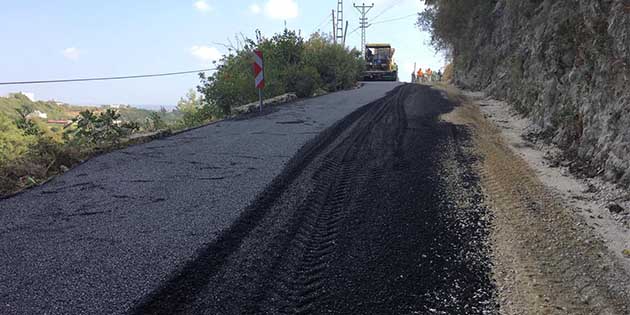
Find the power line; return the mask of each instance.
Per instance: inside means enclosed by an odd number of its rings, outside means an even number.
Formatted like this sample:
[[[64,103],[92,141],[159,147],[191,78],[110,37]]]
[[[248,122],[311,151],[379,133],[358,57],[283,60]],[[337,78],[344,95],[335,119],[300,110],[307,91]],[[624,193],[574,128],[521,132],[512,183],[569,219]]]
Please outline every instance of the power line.
[[[373,25],[387,23],[401,20],[406,19],[413,16],[417,16],[417,13],[416,13],[405,16],[396,18],[394,18],[390,19],[381,21],[373,22],[369,25]]]
[[[329,22],[329,18],[330,18],[329,14],[326,14],[323,20],[322,21],[314,30],[315,31],[319,30],[325,23]]]
[[[200,70],[186,71],[155,74],[135,75],[128,76],[108,77],[85,78],[73,79],[47,80],[31,81],[0,82],[0,85],[21,85],[38,84],[59,83],[76,82],[99,81],[117,80],[142,78],[159,77],[172,76],[195,73],[205,72],[212,71],[218,69],[202,69]]]
[[[381,16],[389,10],[393,8],[394,7],[400,3],[398,3],[395,2],[389,6],[374,17],[373,19],[376,19]]]
[[[370,23],[368,26],[371,26],[377,24],[382,24],[396,21],[405,19],[417,15],[416,13],[405,16],[396,18],[380,21]],[[348,33],[348,36],[355,34],[357,31],[361,29],[360,25],[359,27],[354,28],[353,30]]]

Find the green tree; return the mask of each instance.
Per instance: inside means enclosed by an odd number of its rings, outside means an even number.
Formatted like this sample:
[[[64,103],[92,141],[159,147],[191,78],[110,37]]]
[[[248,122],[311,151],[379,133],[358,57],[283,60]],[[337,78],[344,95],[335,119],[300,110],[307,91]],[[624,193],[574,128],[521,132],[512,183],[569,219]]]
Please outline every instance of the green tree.
[[[190,89],[187,93],[185,97],[181,98],[177,105],[177,110],[183,114],[181,121],[182,127],[192,127],[200,125],[211,120],[218,115],[216,108],[210,103],[203,104],[201,96],[200,98],[194,89]]]
[[[162,113],[155,112],[151,112],[147,118],[148,124],[148,129],[151,130],[156,131],[168,129],[168,125],[164,120],[162,117]]]
[[[72,126],[66,130],[66,137],[76,144],[83,145],[106,145],[119,143],[122,138],[129,135],[134,131],[138,129],[137,123],[120,122],[120,113],[113,109],[108,109],[104,112],[97,114],[89,110],[82,111],[79,116],[74,119]]]
[[[43,133],[39,126],[28,116],[34,112],[33,108],[27,105],[23,105],[16,110],[18,117],[15,121],[16,126],[23,131],[25,135],[29,135],[36,136],[40,135]]]

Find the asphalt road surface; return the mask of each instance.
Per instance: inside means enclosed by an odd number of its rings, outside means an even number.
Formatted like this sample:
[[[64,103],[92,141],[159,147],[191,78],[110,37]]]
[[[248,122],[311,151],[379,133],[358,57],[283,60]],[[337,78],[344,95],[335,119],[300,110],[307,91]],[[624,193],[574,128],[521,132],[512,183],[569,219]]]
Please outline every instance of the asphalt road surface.
[[[423,86],[374,83],[360,89],[304,101],[271,114],[246,120],[224,122],[183,134],[96,158],[46,185],[0,203],[1,235],[0,313],[97,314],[108,313],[169,314],[493,314],[496,309],[486,244],[487,232],[487,210],[480,205],[482,196],[471,165],[474,160],[467,131],[439,120],[438,116],[453,108],[438,92]]]
[[[226,121],[164,139],[97,157],[63,175],[46,185],[0,202],[0,314],[123,314],[195,256],[197,251],[216,241],[219,235],[230,226],[283,169],[292,156],[305,144],[334,123],[359,108],[381,97],[397,85],[390,83],[370,83],[362,88],[302,101],[286,106],[270,114],[245,120]]]

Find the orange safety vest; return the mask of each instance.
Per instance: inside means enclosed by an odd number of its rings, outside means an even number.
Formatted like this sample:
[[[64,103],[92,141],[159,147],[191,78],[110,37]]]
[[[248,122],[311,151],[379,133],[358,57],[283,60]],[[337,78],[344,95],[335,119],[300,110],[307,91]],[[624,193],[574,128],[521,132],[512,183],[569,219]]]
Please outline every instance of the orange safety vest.
[[[423,72],[422,69],[418,70],[417,75],[418,78],[423,77],[424,73],[423,75]]]

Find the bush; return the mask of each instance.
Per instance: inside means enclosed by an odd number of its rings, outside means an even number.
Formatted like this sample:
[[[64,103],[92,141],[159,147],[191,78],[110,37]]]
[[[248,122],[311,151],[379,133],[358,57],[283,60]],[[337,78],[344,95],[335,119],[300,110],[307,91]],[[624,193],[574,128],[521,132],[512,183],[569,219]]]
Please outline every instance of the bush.
[[[346,89],[353,87],[359,79],[364,68],[363,60],[360,57],[360,52],[356,50],[348,50],[341,46],[333,44],[332,39],[324,37],[317,33],[314,33],[305,46],[304,57],[303,57],[305,65],[315,68],[320,77],[321,87],[330,92]]]
[[[17,127],[15,123],[4,114],[0,113],[0,167],[6,166],[8,162],[15,160],[25,155],[28,151],[30,145],[35,142],[36,137],[32,136],[26,135]]]
[[[234,50],[219,61],[216,72],[209,77],[200,73],[201,83],[197,90],[203,95],[202,102],[205,106],[216,109],[218,116],[229,115],[232,107],[256,101],[259,95],[253,85],[254,80],[252,68],[253,57],[253,51],[257,49],[261,50],[265,57],[265,97],[273,97],[289,92],[294,92],[302,97],[311,96],[316,89],[323,88],[328,91],[334,91],[354,87],[363,69],[363,63],[357,50],[348,50],[340,45],[334,44],[332,40],[317,34],[313,35],[306,41],[294,31],[285,30],[283,33],[277,34],[270,38],[263,38],[259,33],[257,41],[245,38],[243,48]]]
[[[25,121],[31,120],[12,120],[0,112],[0,196],[5,195],[36,184],[60,172],[61,168],[75,165],[81,158],[83,153],[71,146],[62,144],[36,123],[26,125],[30,127],[25,130],[18,128],[18,124],[24,126]],[[40,131],[35,134],[31,134],[30,130],[34,130],[35,125]]]
[[[295,91],[296,95],[301,98],[308,97],[312,96],[319,85],[319,75],[317,71],[314,67],[308,66],[303,67],[298,67],[290,72],[288,76],[287,86],[287,90],[291,91]]]
[[[161,114],[157,112],[151,112],[147,118],[146,129],[152,131],[157,131],[164,130],[168,129],[168,125],[163,119]]]
[[[29,118],[29,115],[34,112],[32,108],[23,104],[21,107],[16,110],[18,117],[15,121],[16,126],[26,135],[37,136],[43,133],[40,128],[33,120]]]
[[[189,128],[201,125],[212,120],[219,115],[218,111],[216,106],[209,104],[202,104],[202,99],[198,97],[195,91],[191,89],[187,94],[185,98],[181,98],[177,106],[177,111],[183,114],[182,118],[178,123],[176,127],[179,129]]]
[[[100,146],[106,146],[119,143],[122,138],[129,135],[140,127],[135,123],[122,123],[120,120],[120,115],[116,110],[108,109],[105,112],[98,114],[88,110],[82,111],[79,116],[73,119],[73,123],[65,132],[66,139],[77,145]]]

